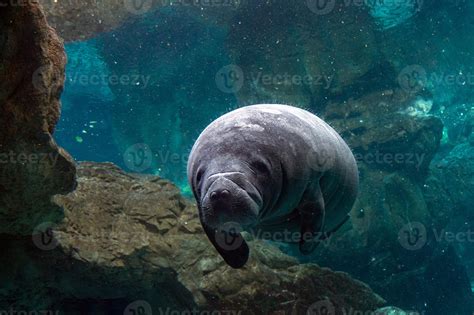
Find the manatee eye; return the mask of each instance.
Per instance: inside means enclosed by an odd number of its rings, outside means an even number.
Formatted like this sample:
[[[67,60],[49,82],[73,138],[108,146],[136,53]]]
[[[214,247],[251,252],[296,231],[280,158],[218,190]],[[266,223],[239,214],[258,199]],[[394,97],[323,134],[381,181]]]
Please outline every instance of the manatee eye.
[[[251,163],[251,168],[257,172],[262,173],[266,173],[268,172],[268,168],[266,164],[263,162],[258,160]]]

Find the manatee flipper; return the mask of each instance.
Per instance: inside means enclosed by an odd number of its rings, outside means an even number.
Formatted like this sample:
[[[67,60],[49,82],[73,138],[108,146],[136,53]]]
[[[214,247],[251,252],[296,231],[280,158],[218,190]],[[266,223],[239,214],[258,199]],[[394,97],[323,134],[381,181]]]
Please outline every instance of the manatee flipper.
[[[241,268],[245,265],[248,260],[249,256],[249,248],[241,233],[237,232],[233,233],[215,229],[208,227],[203,221],[200,216],[201,224],[208,238],[221,256],[228,265],[236,269]]]
[[[319,244],[322,239],[325,239],[321,236],[324,227],[325,211],[325,205],[322,193],[319,186],[319,182],[315,186],[311,187],[305,191],[302,201],[298,207],[301,223],[301,237],[299,245],[300,252],[305,255],[307,255],[313,252]]]

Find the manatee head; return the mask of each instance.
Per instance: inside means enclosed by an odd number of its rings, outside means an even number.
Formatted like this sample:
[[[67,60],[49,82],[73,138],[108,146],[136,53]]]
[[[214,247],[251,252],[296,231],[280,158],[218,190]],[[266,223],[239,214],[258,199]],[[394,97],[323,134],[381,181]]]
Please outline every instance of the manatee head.
[[[203,223],[212,228],[219,228],[229,222],[237,223],[243,228],[251,227],[257,223],[260,215],[266,204],[272,183],[272,164],[267,158],[242,156],[228,155],[217,156],[212,159],[200,164],[195,170],[195,174],[191,180],[195,196],[200,206],[201,216]]]
[[[260,219],[264,217],[267,210],[272,208],[278,199],[283,188],[284,178],[284,172],[280,161],[281,153],[276,138],[272,137],[271,132],[255,122],[248,121],[241,115],[235,120],[232,114],[223,116],[215,121],[203,131],[194,145],[189,158],[187,173],[189,182],[198,205],[200,221],[205,232],[211,242],[222,257],[232,268],[240,268],[245,265],[249,257],[249,248],[240,231],[250,229],[259,223]]]

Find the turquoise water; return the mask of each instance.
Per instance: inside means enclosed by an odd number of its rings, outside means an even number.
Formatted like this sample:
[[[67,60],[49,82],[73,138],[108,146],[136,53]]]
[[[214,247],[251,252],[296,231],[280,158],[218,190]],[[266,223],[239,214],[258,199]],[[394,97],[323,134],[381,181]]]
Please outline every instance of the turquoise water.
[[[437,228],[430,236],[429,246],[419,251],[390,252],[394,259],[387,263],[388,254],[382,243],[362,251],[360,255],[320,254],[300,259],[348,272],[370,284],[393,305],[427,314],[471,314],[473,310],[470,282],[474,280],[474,240],[470,239],[474,183],[474,102],[474,4],[464,0],[342,1],[251,1],[223,7],[169,6],[134,17],[118,28],[85,41],[65,44],[68,58],[61,120],[56,129],[55,138],[76,160],[110,161],[130,172],[156,174],[173,181],[186,195],[191,196],[186,177],[186,163],[191,147],[201,131],[212,121],[226,112],[245,105],[261,103],[279,103],[302,107],[325,118],[334,106],[344,113],[350,100],[367,99],[360,122],[359,134],[341,133],[344,138],[371,137],[370,128],[380,133],[376,122],[389,126],[398,123],[395,113],[391,122],[379,109],[387,102],[406,118],[405,126],[431,116],[444,124],[439,133],[433,126],[433,134],[414,131],[405,140],[420,154],[431,155],[425,142],[437,143],[424,171],[361,161],[362,199],[376,186],[390,186],[396,175],[414,183],[406,192],[389,191],[364,204],[381,220],[398,220],[382,213],[391,211],[382,205],[386,199],[394,199],[393,204],[407,203],[407,211],[395,214],[406,223],[411,213],[428,213]],[[371,142],[369,148],[360,147],[360,155],[380,150],[392,153],[411,154],[402,142],[387,148],[393,135],[388,133],[383,140]],[[406,98],[387,101],[384,97],[398,91]],[[387,226],[382,227],[368,237],[378,238]],[[390,278],[403,272],[405,276],[391,282]],[[342,132],[344,124],[335,123],[335,129]],[[381,179],[375,175],[378,170],[387,175]],[[424,276],[410,277],[417,272]]]

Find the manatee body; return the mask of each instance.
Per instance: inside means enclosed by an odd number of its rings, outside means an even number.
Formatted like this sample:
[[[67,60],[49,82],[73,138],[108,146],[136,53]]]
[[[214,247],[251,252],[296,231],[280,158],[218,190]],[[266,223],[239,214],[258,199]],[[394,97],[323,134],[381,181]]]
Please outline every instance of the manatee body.
[[[234,268],[240,268],[248,261],[249,248],[235,224],[259,237],[297,244],[303,254],[311,253],[319,242],[340,227],[346,220],[357,195],[358,185],[358,169],[352,152],[337,132],[321,119],[305,110],[285,105],[264,104],[243,107],[222,116],[210,124],[201,134],[193,146],[188,163],[188,179],[198,204],[200,220],[209,239],[226,262]]]

